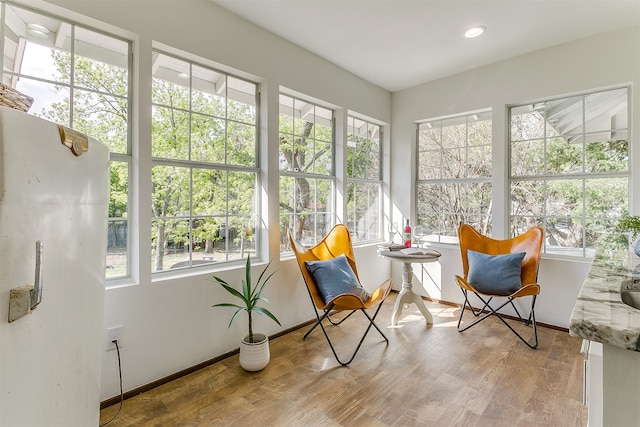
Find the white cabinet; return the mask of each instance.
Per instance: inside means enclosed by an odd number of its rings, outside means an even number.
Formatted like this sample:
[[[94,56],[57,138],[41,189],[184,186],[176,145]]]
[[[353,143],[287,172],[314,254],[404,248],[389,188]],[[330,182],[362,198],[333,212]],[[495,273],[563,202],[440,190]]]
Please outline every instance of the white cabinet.
[[[586,383],[588,411],[588,427],[640,427],[640,352],[624,349],[613,345],[591,342],[587,360],[588,372]]]

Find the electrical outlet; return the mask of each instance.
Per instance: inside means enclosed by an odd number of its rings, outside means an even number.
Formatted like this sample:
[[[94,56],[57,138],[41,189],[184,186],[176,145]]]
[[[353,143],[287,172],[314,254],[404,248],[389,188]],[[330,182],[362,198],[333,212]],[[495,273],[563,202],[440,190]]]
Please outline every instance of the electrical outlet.
[[[115,343],[113,343],[113,340],[117,340],[120,350],[123,346],[123,326],[117,326],[115,327],[107,328],[105,332],[105,336],[104,345],[105,351],[115,350],[116,348]]]

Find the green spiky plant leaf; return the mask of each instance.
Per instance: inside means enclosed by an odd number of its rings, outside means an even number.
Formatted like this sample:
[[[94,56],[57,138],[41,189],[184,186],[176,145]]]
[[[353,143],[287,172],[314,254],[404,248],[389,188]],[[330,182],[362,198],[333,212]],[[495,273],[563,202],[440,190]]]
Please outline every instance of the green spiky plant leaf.
[[[228,326],[230,327],[237,316],[243,311],[247,312],[248,318],[248,334],[250,342],[254,342],[253,325],[252,313],[263,314],[275,321],[279,325],[281,325],[277,318],[267,309],[257,305],[261,301],[268,303],[269,301],[261,295],[266,285],[276,272],[273,272],[265,277],[265,274],[271,263],[270,261],[260,275],[254,287],[252,286],[251,273],[251,266],[250,255],[248,255],[245,270],[245,278],[241,284],[241,291],[237,290],[220,277],[213,276],[213,279],[232,295],[240,300],[239,304],[229,303],[223,303],[215,304],[211,307],[231,307],[237,309],[232,316]]]
[[[621,232],[631,232],[631,239],[633,242],[640,233],[640,216],[632,216],[628,214],[624,214],[618,222],[616,227],[616,231]]]

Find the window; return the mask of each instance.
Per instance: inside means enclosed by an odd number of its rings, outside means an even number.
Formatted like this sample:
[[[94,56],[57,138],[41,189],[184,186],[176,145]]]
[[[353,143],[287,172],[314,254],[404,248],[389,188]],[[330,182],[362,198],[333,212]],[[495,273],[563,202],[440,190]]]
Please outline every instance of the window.
[[[436,242],[453,243],[457,242],[457,228],[462,223],[469,223],[484,234],[491,234],[492,226],[491,219],[492,197],[491,193],[492,151],[492,133],[491,112],[480,112],[427,122],[418,124],[417,151],[417,178],[416,193],[418,225],[423,227],[425,235],[422,239]]]
[[[624,88],[510,107],[510,219],[511,233],[515,236],[535,224],[543,226],[546,234],[545,253],[592,257],[594,248],[610,251],[627,250],[627,237],[613,234],[616,219],[628,210],[629,164],[629,131],[628,90]]]
[[[280,93],[279,133],[280,143],[279,163],[280,175],[280,233],[281,251],[289,250],[286,230],[291,229],[296,239],[310,246],[323,238],[333,224],[334,208],[334,134],[333,115],[332,110]]]
[[[128,277],[130,261],[129,246],[129,214],[130,199],[129,192],[131,163],[130,116],[131,43],[115,36],[102,33],[62,19],[2,2],[2,13],[4,33],[3,46],[2,82],[34,98],[34,102],[29,113],[78,130],[104,143],[110,148],[111,174],[106,271],[106,278],[111,279]]]
[[[156,51],[153,55],[154,69],[152,88],[152,233],[152,272],[240,259],[256,252],[258,166],[257,165],[258,89],[256,84],[177,57]]]
[[[381,165],[381,126],[352,116],[348,116],[347,151],[347,225],[351,231],[353,242],[371,241],[382,238],[382,221],[383,217],[381,192],[382,188]]]

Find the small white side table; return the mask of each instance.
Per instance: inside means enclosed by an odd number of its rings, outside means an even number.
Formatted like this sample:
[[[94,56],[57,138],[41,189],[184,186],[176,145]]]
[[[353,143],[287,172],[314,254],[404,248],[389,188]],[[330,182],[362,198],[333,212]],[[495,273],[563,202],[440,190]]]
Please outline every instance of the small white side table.
[[[402,288],[396,300],[391,319],[391,324],[396,326],[402,311],[404,304],[414,303],[426,319],[427,324],[433,324],[433,319],[431,314],[426,307],[421,297],[412,291],[412,284],[413,272],[412,263],[427,263],[439,261],[439,256],[431,255],[420,255],[416,254],[406,255],[398,251],[380,250],[379,255],[384,258],[399,262],[403,262],[402,279]]]

